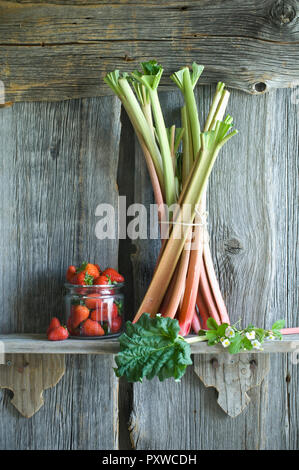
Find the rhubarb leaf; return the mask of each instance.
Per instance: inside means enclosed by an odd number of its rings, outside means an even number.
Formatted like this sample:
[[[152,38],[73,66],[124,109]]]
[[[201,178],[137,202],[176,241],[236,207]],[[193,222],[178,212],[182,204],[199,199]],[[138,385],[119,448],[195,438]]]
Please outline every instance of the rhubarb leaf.
[[[121,335],[119,339],[120,345],[120,351],[115,359],[117,367],[114,371],[118,377],[125,376],[128,382],[141,382],[145,376],[150,381],[155,375],[162,381],[172,376],[178,382],[184,374],[187,366],[192,364],[191,357],[191,350],[190,346],[183,338],[179,336],[180,327],[178,321],[170,318],[157,315],[155,318],[151,318],[149,314],[144,313],[136,324],[129,321],[126,324],[126,332]]]

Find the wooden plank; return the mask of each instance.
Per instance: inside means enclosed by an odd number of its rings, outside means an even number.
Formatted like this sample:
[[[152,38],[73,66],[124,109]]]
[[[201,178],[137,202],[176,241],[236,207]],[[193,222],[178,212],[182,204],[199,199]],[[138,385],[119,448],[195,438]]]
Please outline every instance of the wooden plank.
[[[8,335],[0,335],[1,351],[4,351],[4,354],[21,354],[25,353],[32,354],[116,354],[119,350],[119,342],[117,338],[96,340],[91,338],[87,339],[69,339],[65,341],[57,342],[48,341],[45,335],[39,334],[10,334]],[[299,346],[299,335],[285,335],[281,341],[264,342],[264,351],[256,351],[257,354],[272,353],[282,353],[295,351]],[[223,354],[224,352],[222,345],[208,346],[205,342],[191,344],[191,350],[193,354]]]
[[[73,262],[77,264],[86,259],[94,260],[117,267],[118,249],[118,240],[98,240],[95,235],[95,227],[98,219],[95,215],[96,206],[103,201],[117,206],[117,187],[116,183],[120,132],[120,104],[116,98],[106,98],[46,104],[36,103],[17,104],[13,107],[0,110],[0,150],[1,180],[7,196],[1,199],[1,233],[0,256],[5,266],[1,262],[0,290],[2,300],[0,318],[1,333],[18,332],[45,332],[50,319],[54,314],[63,320],[63,286],[66,267]],[[44,392],[45,404],[29,421],[22,419],[10,403],[10,391],[0,391],[0,448],[6,449],[113,449],[118,447],[118,381],[112,372],[113,356],[75,356],[69,355],[66,360],[66,372],[64,378],[55,388]]]
[[[12,391],[14,395],[11,402],[22,415],[27,418],[31,418],[44,404],[43,394],[44,390],[55,386],[63,376],[65,371],[65,366],[64,355],[47,355],[37,354],[33,355],[29,354],[20,354],[16,355],[5,355],[5,363],[0,365],[0,388],[6,388]]]
[[[253,99],[233,90],[228,111],[233,116],[240,133],[221,153],[212,172],[209,188],[209,231],[216,271],[232,321],[238,321],[241,316],[244,327],[249,323],[268,328],[277,318],[284,317],[287,321],[287,327],[299,325],[298,310],[298,292],[294,285],[298,268],[298,257],[294,256],[294,249],[298,242],[298,221],[296,208],[298,197],[298,184],[295,180],[298,161],[298,138],[297,111],[293,92],[281,91]],[[288,356],[270,355],[270,373],[260,386],[249,392],[251,400],[246,411],[233,420],[225,414],[217,404],[217,393],[214,388],[204,389],[190,366],[179,385],[170,380],[162,383],[154,381],[134,385],[134,397],[130,427],[133,446],[139,449],[296,449],[298,445],[298,406],[297,402],[298,376],[297,353]],[[177,117],[177,95],[171,92],[162,104],[167,107],[167,115]],[[202,114],[211,100],[213,89],[204,86],[199,92],[200,109]],[[140,282],[141,272],[134,282]],[[173,122],[167,118],[167,125]]]
[[[251,93],[262,92],[272,88],[292,86],[292,82],[297,80],[299,70],[297,49],[299,40],[298,3],[293,0],[260,0],[227,0],[224,5],[222,0],[211,2],[207,0],[188,1],[170,0],[159,2],[140,0],[133,2],[114,1],[113,3],[96,0],[92,2],[69,2],[66,9],[65,2],[18,2],[11,0],[0,0],[0,77],[6,88],[6,101],[59,100],[73,98],[111,94],[110,89],[102,81],[107,72],[118,68],[123,71],[134,70],[141,61],[156,58],[164,65],[167,75],[177,69],[179,65],[190,64],[195,60],[207,66],[200,82],[204,84],[222,80],[229,86]],[[162,87],[171,86],[168,81],[162,81]],[[263,83],[259,88],[256,83]]]
[[[217,403],[229,417],[235,418],[243,412],[250,402],[250,398],[248,392],[253,388],[259,386],[269,373],[270,355],[265,353],[260,357],[250,353],[232,356],[228,352],[216,357],[213,355],[208,355],[203,358],[199,356],[194,357],[194,370],[206,387],[215,387],[218,393]]]

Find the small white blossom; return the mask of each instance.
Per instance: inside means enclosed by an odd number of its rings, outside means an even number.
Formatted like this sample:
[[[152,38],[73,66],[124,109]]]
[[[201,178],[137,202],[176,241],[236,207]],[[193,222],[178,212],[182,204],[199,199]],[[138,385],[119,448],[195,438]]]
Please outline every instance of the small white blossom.
[[[225,336],[229,338],[231,338],[235,336],[235,332],[233,328],[231,327],[227,327],[225,331]]]
[[[251,341],[251,343],[254,349],[261,350],[263,350],[262,346],[261,348],[261,344],[258,340],[255,340]]]
[[[276,339],[276,338],[271,331],[266,337],[266,340],[272,341]]]
[[[230,343],[229,339],[228,339],[224,337],[223,336],[220,340],[224,348],[228,347],[230,344]]]
[[[250,340],[254,340],[255,338],[255,332],[253,331],[249,332],[246,332],[246,337]]]

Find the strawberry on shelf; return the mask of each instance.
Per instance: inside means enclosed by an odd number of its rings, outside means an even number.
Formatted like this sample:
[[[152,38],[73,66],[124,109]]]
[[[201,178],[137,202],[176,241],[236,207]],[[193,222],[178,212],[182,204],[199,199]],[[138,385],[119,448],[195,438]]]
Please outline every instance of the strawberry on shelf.
[[[88,319],[82,324],[81,329],[81,335],[84,336],[102,336],[105,334],[104,330],[101,325],[97,322],[90,319]]]

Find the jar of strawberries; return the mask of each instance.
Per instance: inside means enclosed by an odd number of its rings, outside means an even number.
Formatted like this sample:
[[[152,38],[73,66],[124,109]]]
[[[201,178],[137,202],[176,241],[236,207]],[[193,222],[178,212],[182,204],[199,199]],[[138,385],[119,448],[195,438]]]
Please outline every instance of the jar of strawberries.
[[[114,269],[108,268],[103,271],[96,265],[89,263],[84,263],[78,268],[72,266],[68,267],[65,299],[66,317],[66,323],[70,336],[76,338],[103,338],[109,336],[117,336],[121,334],[124,322],[123,318],[124,312],[124,297],[122,290],[124,283],[124,278]]]

